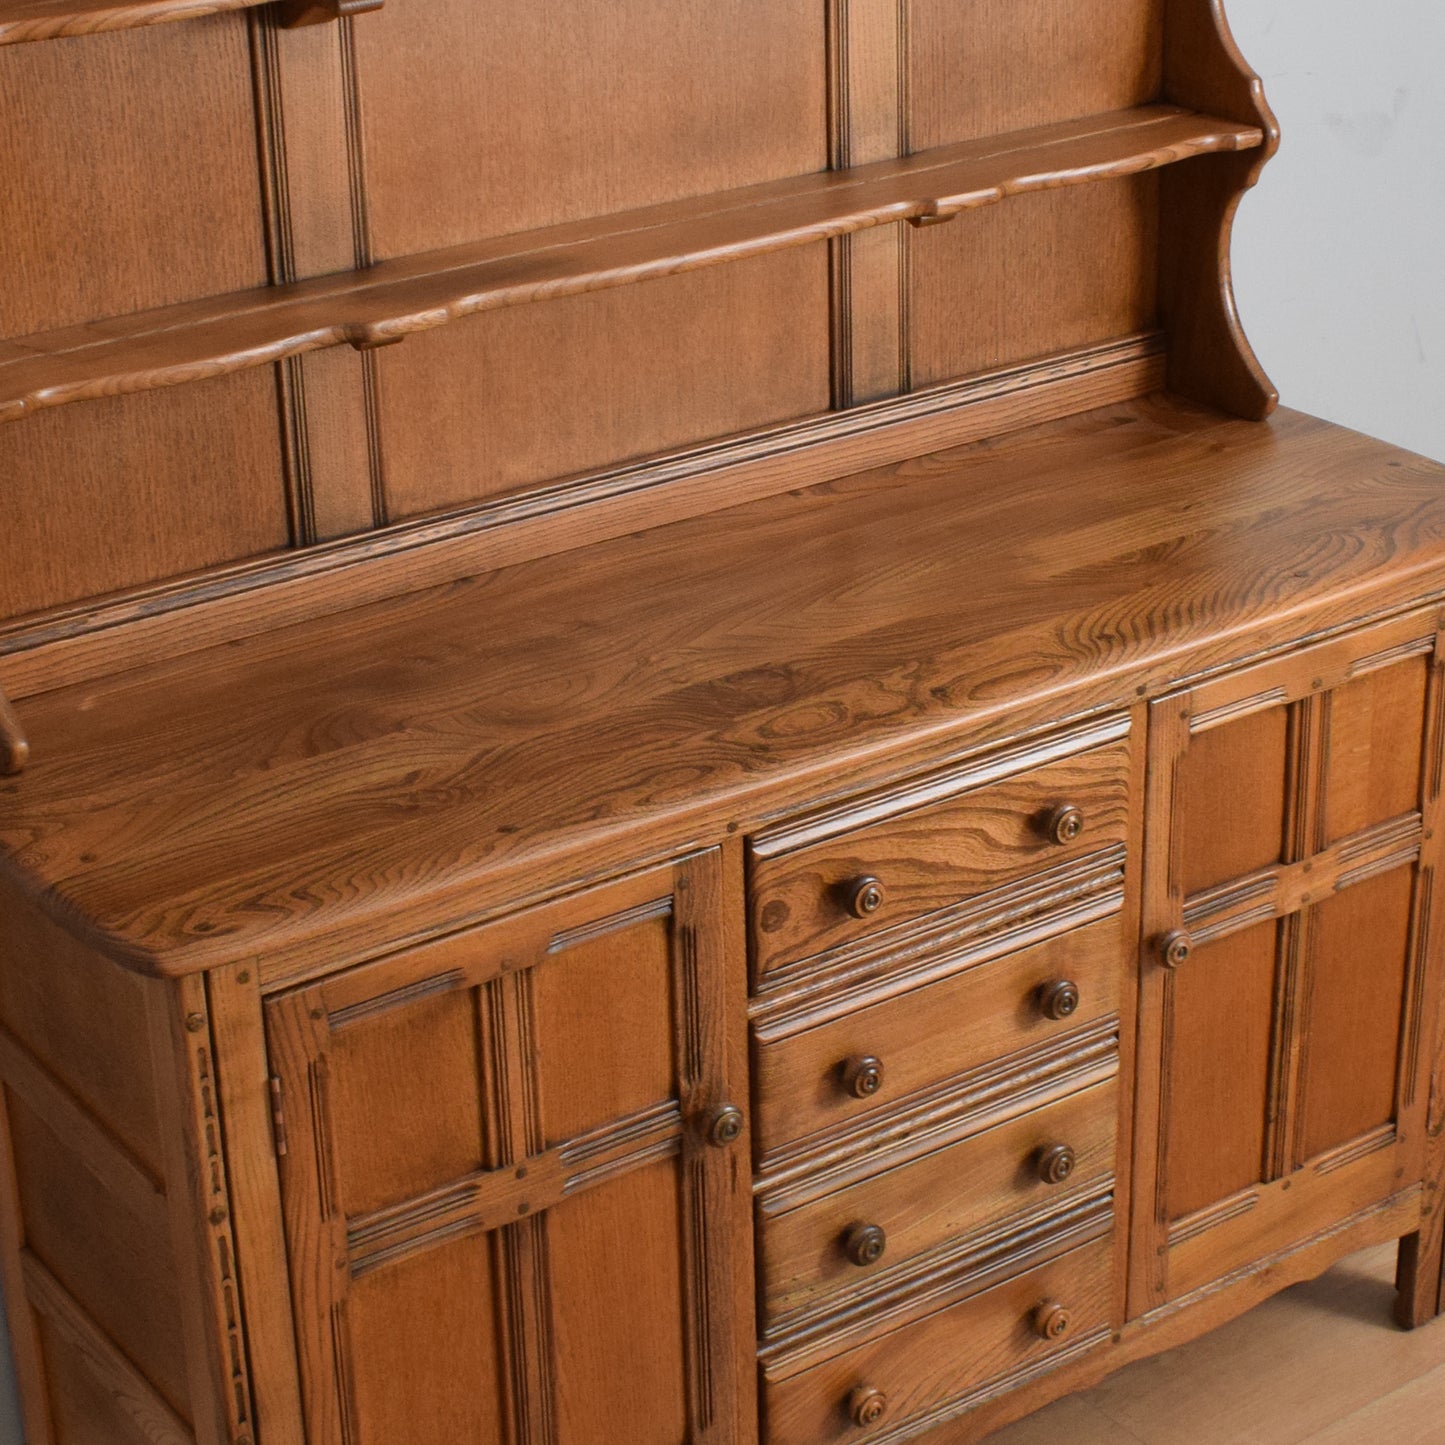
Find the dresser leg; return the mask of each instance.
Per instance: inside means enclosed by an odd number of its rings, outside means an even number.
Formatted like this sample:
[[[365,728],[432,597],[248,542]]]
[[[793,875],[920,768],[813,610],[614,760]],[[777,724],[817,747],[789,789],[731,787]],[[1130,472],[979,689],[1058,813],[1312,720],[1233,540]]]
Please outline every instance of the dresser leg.
[[[1406,1236],[1400,1242],[1396,1278],[1398,1293],[1395,1308],[1395,1320],[1403,1328],[1412,1329],[1428,1322],[1442,1312],[1442,1233],[1438,1219],[1431,1219],[1425,1230]]]

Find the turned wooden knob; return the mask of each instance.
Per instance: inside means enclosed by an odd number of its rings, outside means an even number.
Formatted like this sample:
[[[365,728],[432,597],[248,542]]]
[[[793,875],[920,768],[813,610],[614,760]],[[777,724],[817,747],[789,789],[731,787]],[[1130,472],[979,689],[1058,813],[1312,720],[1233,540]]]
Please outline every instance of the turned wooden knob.
[[[1034,1165],[1038,1177],[1044,1184],[1057,1185],[1065,1183],[1072,1175],[1077,1161],[1074,1149],[1067,1144],[1057,1143],[1039,1149],[1034,1156]]]
[[[881,1420],[887,1409],[887,1399],[883,1392],[874,1387],[865,1385],[857,1387],[850,1396],[847,1405],[849,1417],[857,1427],[866,1428],[876,1424]]]
[[[1057,845],[1063,846],[1073,843],[1081,836],[1085,826],[1084,813],[1075,805],[1060,805],[1047,815],[1043,823],[1043,831],[1048,840]]]
[[[1192,955],[1193,943],[1189,933],[1183,929],[1170,932],[1158,940],[1157,948],[1161,962],[1170,969],[1176,969],[1187,963]]]
[[[1071,1317],[1067,1309],[1056,1301],[1045,1301],[1036,1307],[1031,1317],[1031,1326],[1035,1334],[1045,1341],[1057,1341],[1067,1334],[1071,1325]]]
[[[847,909],[855,918],[866,919],[877,913],[883,906],[886,899],[886,892],[881,881],[876,876],[864,875],[849,884],[847,890]]]
[[[847,1235],[844,1242],[845,1252],[850,1262],[859,1267],[867,1267],[876,1264],[886,1253],[887,1237],[883,1228],[875,1224],[860,1224],[854,1226]]]
[[[882,1061],[874,1056],[856,1056],[846,1060],[842,1067],[842,1082],[844,1090],[851,1096],[861,1099],[870,1098],[881,1089],[884,1074]]]
[[[1040,988],[1037,995],[1038,1008],[1043,1017],[1056,1021],[1070,1018],[1077,1010],[1081,1001],[1078,985],[1069,980],[1056,980]]]
[[[708,1143],[716,1147],[726,1147],[734,1143],[741,1137],[745,1122],[743,1113],[737,1106],[728,1104],[717,1108],[710,1117],[707,1130]]]

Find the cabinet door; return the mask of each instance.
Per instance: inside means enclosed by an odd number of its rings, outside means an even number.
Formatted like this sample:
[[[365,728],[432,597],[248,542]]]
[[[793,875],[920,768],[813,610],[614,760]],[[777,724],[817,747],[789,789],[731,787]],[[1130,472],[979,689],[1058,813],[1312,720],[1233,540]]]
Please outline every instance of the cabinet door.
[[[1416,614],[1221,678],[1157,703],[1151,717],[1149,822],[1143,958],[1136,1226],[1131,1302],[1133,1313],[1185,1296],[1230,1272],[1394,1202],[1399,1220],[1417,1217],[1424,1145],[1431,1029],[1423,1001],[1434,992],[1429,941],[1440,781],[1441,671],[1434,615]]]
[[[740,1064],[743,964],[724,943],[742,932],[724,925],[718,855],[710,853],[336,976],[273,1000],[266,1020],[284,1133],[281,1176],[310,1445],[734,1445],[753,1411],[744,1397],[752,1335],[748,1149],[740,1113],[729,1106],[746,1095]]]

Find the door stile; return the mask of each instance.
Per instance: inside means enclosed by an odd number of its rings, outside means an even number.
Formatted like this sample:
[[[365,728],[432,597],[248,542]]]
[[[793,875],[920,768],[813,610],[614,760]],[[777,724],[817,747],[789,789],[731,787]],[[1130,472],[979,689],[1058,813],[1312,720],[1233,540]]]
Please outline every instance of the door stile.
[[[1161,960],[1161,943],[1183,925],[1183,894],[1177,884],[1179,839],[1172,823],[1177,777],[1189,733],[1191,714],[1189,695],[1182,694],[1156,701],[1148,711],[1146,797],[1136,1053],[1137,1067],[1127,1317],[1132,1319],[1167,1301],[1168,1271],[1166,1179],[1159,1162],[1165,1157],[1170,1082],[1167,1061],[1171,1056],[1174,974]]]
[[[272,1062],[278,1121],[285,1118],[279,1161],[307,1445],[355,1445],[355,1384],[350,1366],[345,1311],[350,1276],[345,1218],[340,1214],[326,1099],[327,1055],[331,1029],[319,987],[268,1002],[266,1013],[268,1049]]]
[[[551,1275],[546,1213],[533,1214],[531,1200],[517,1202],[518,1220],[498,1231],[496,1253],[501,1276],[501,1324],[508,1416],[516,1445],[553,1445],[556,1438],[554,1372],[556,1352],[550,1307]],[[481,1112],[485,1122],[497,1131],[482,1155],[494,1169],[511,1168],[520,1183],[527,1177],[529,1160],[542,1156],[547,1147],[541,1121],[540,1086],[535,1066],[536,1040],[532,969],[526,968],[494,978],[477,993],[486,1017],[483,1026]]]
[[[1442,793],[1445,789],[1445,633],[1437,631],[1429,678],[1423,768],[1424,779],[1421,859],[1418,867],[1411,953],[1412,973],[1405,992],[1412,1012],[1406,1026],[1407,1048],[1402,1052],[1400,1085],[1402,1126],[1407,1121],[1418,1144],[1424,1188],[1420,1229],[1401,1239],[1397,1284],[1396,1319],[1405,1328],[1414,1328],[1436,1317],[1445,1307],[1445,998],[1445,910],[1438,905],[1436,882],[1445,863],[1445,813],[1442,809]],[[1428,999],[1437,1000],[1432,1011],[1425,1008]]]
[[[743,1119],[723,1121],[722,1111],[730,1107],[728,1070],[725,938],[717,922],[724,903],[716,855],[707,855],[704,868],[687,859],[678,866],[675,885],[674,936],[675,994],[683,1005],[676,1033],[676,1066],[684,1121],[698,1121],[685,1128],[682,1139],[685,1328],[690,1436],[697,1445],[730,1445],[738,1391],[733,1354],[726,1345],[732,1308],[732,1284],[738,1264],[733,1255],[737,1229],[725,1212],[738,1159],[749,1157],[742,1134],[731,1151],[714,1148],[707,1132],[724,1127],[746,1131]]]
[[[1261,1177],[1263,1183],[1275,1183],[1300,1167],[1300,1123],[1297,1104],[1302,1095],[1308,1060],[1307,1021],[1313,984],[1313,960],[1318,934],[1314,909],[1307,904],[1281,918],[1278,937],[1278,969],[1266,1151]],[[1285,795],[1286,810],[1281,862],[1287,866],[1306,863],[1324,849],[1330,700],[1328,693],[1307,695],[1289,707]]]

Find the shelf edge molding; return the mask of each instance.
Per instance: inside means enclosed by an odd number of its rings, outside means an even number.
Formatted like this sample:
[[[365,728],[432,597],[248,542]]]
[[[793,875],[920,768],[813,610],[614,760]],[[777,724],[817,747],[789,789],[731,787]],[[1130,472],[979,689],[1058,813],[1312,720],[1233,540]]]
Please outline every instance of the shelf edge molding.
[[[194,19],[271,4],[274,0],[0,0],[0,46],[75,37]],[[287,28],[335,20],[379,8],[384,0],[275,0],[279,22]]]
[[[201,380],[333,346],[379,347],[479,312],[644,281],[817,242],[884,224],[935,224],[1016,195],[1124,177],[1198,158],[1256,151],[1267,142],[1260,125],[1232,121],[1171,105],[1142,107],[959,145],[849,170],[825,172],[377,264],[365,270],[232,294],[0,343],[0,422],[14,421],[49,407]]]

